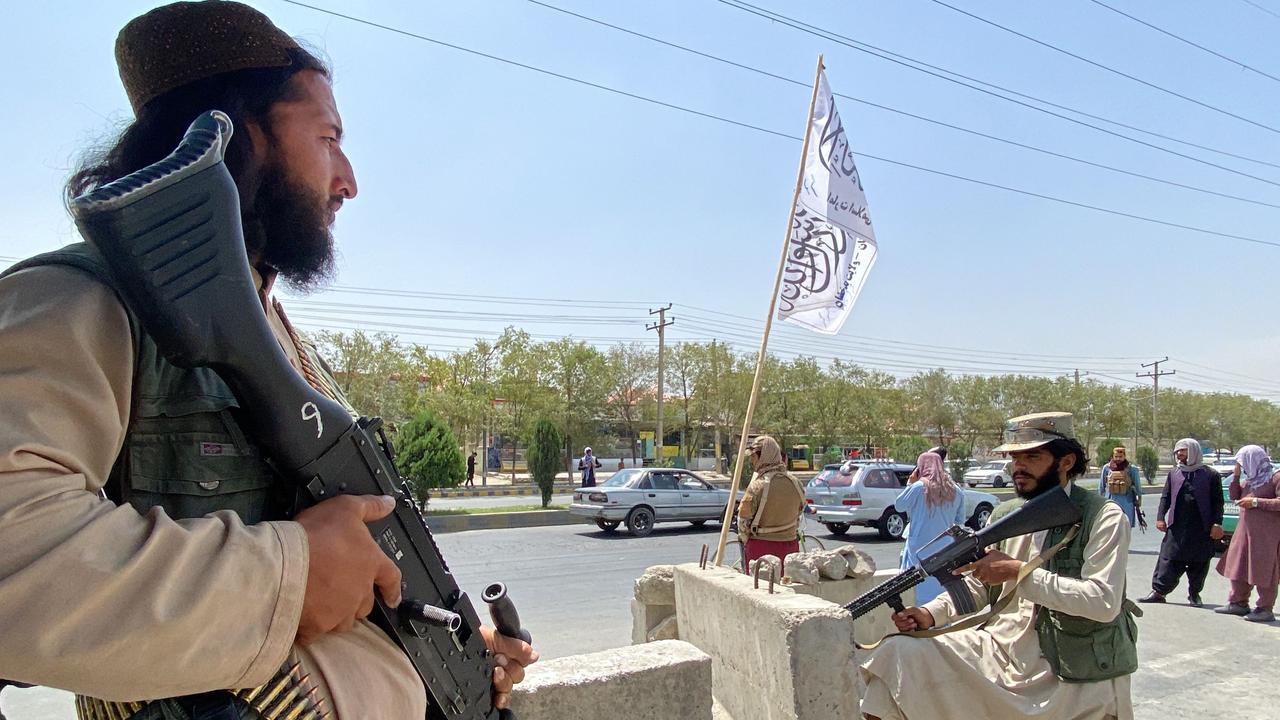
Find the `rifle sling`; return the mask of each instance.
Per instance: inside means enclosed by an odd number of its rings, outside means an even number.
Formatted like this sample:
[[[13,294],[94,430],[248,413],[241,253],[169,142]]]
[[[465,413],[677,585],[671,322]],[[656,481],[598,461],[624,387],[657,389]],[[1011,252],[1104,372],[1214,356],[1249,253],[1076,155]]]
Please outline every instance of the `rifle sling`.
[[[1012,586],[991,607],[987,613],[971,617],[963,621],[940,628],[893,633],[869,645],[854,644],[861,650],[873,650],[887,639],[896,636],[904,636],[918,638],[929,638],[984,625],[1008,606],[1016,594],[1018,589],[1034,570],[1040,567],[1071,541],[1079,531],[1081,525],[1077,524],[1071,528],[1063,539],[1047,551],[1024,564]]]

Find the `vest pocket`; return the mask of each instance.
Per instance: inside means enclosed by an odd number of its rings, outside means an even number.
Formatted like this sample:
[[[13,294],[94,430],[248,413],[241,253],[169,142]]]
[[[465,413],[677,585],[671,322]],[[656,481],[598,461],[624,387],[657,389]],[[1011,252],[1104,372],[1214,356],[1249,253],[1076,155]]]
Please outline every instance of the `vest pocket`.
[[[174,519],[202,517],[217,510],[234,510],[247,525],[265,520],[275,475],[257,448],[245,440],[226,408],[172,417],[166,416],[138,418],[126,446],[129,481],[129,502],[142,514],[158,506]]]
[[[1046,616],[1039,624],[1042,652],[1057,675],[1067,682],[1092,682],[1113,678],[1136,671],[1136,626],[1131,615],[1123,610],[1118,618],[1110,623],[1103,623],[1055,612],[1042,611]]]

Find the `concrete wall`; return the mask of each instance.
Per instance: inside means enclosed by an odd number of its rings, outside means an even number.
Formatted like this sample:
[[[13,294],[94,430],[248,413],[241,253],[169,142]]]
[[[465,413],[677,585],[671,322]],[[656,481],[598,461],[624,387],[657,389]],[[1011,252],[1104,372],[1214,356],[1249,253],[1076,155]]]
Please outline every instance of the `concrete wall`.
[[[637,718],[643,720],[712,720],[712,665],[710,656],[688,643],[671,639],[588,654],[539,661],[528,668],[525,680],[514,689],[511,708],[521,720],[592,720],[615,717]]]
[[[854,660],[854,627],[849,615],[839,607],[817,597],[780,586],[772,596],[763,586],[755,591],[751,578],[724,567],[701,569],[695,564],[675,566],[675,592],[680,637],[712,656],[714,694],[718,702],[734,720],[827,720],[856,717],[859,695]]]
[[[877,572],[874,576],[822,582],[815,585],[778,584],[771,596],[764,581],[757,590],[751,578],[726,568],[699,569],[696,564],[677,566],[653,566],[637,581],[632,603],[633,643],[640,644],[672,636],[689,642],[711,655],[717,712],[737,720],[762,720],[855,717],[862,689],[856,673],[854,641],[867,645],[894,631],[888,607],[882,607],[854,622],[838,605],[851,601],[898,573],[896,569]],[[902,599],[907,606],[914,602],[914,592],[908,591]]]

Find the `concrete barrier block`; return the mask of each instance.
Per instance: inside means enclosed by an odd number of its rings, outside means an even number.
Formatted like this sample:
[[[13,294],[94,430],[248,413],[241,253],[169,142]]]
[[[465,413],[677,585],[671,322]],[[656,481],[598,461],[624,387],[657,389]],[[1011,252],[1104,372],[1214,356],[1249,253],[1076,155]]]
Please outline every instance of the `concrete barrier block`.
[[[824,720],[857,716],[859,698],[854,652],[854,625],[846,612],[825,600],[780,585],[772,595],[762,586],[755,590],[752,579],[722,566],[700,570],[696,564],[675,566],[676,599],[681,638],[712,656],[715,698],[734,720]]]
[[[634,597],[631,601],[632,625],[632,644],[641,644],[650,641],[651,632],[669,618],[673,618],[676,614],[676,608],[675,604],[667,605],[653,605],[645,603]]]
[[[647,604],[656,605],[675,605],[674,590],[673,565],[657,565],[647,568],[641,577],[635,580],[633,591],[634,596]]]
[[[658,720],[712,720],[712,668],[710,656],[688,643],[676,640],[667,640],[587,654],[540,661],[528,668],[525,680],[514,689],[511,708],[521,720],[546,720],[591,719],[620,716]]]

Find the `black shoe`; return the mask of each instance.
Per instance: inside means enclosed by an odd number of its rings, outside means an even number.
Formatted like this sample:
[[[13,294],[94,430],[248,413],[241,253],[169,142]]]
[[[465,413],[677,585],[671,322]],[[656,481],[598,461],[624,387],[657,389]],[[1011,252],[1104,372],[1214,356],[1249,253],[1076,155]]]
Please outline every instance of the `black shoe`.
[[[1201,597],[1197,594],[1190,594],[1189,597],[1189,605],[1192,607],[1196,607],[1198,608],[1204,606]]]
[[[1164,595],[1153,590],[1152,592],[1137,601],[1141,603],[1165,603],[1166,599]]]
[[[1250,610],[1247,605],[1235,603],[1230,603],[1226,605],[1215,609],[1214,612],[1220,614],[1233,615],[1242,617],[1250,614]]]

